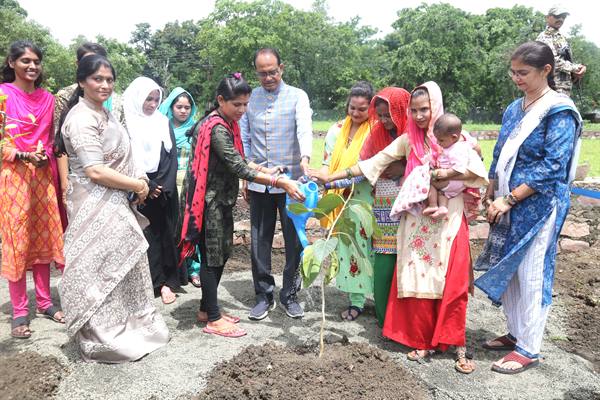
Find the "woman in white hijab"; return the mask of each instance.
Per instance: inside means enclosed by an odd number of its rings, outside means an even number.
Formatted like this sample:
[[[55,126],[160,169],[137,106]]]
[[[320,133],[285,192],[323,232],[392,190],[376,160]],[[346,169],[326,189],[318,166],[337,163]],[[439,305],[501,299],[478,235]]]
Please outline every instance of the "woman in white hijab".
[[[150,220],[150,225],[143,231],[149,243],[148,256],[155,295],[160,294],[164,304],[174,303],[176,297],[173,291],[179,288],[185,278],[183,269],[178,266],[178,255],[175,238],[178,205],[176,184],[177,158],[174,135],[167,118],[157,110],[162,94],[160,87],[151,79],[144,77],[137,77],[123,93],[125,121],[131,140],[134,158],[139,167],[145,171],[150,181],[150,194],[143,205],[139,206],[139,211]]]

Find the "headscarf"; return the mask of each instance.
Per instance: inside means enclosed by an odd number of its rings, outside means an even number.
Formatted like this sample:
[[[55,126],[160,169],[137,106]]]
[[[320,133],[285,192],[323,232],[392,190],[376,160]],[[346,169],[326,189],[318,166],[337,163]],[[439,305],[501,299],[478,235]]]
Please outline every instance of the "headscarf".
[[[177,148],[181,148],[189,145],[188,138],[186,135],[187,131],[194,125],[197,111],[197,107],[193,98],[189,92],[180,87],[175,87],[167,97],[157,109],[171,121],[171,126],[173,127]],[[174,118],[172,110],[172,106],[176,98],[183,93],[186,93],[191,100],[191,110],[188,119],[177,128],[173,123]]]
[[[407,128],[407,109],[410,98],[410,93],[403,88],[391,87],[386,87],[377,93],[371,101],[369,108],[369,118],[372,126],[370,135],[365,142],[359,156],[363,160],[369,159],[384,148],[391,143],[394,139],[378,119],[376,111],[376,102],[378,98],[387,102],[392,120],[396,127],[397,136],[404,134]]]
[[[159,165],[161,152],[161,146],[164,145],[165,150],[169,153],[173,145],[170,136],[168,119],[157,110],[150,116],[145,115],[143,111],[143,105],[147,97],[152,91],[157,90],[161,93],[160,87],[152,79],[145,77],[138,77],[129,85],[123,94],[125,121],[130,138],[135,162],[141,168],[147,173],[152,173],[157,171]]]
[[[408,116],[408,137],[411,150],[407,161],[407,165],[405,171],[406,178],[414,168],[425,163],[427,154],[430,153],[426,150],[425,139],[426,135],[428,139],[431,152],[431,156],[435,159],[436,155],[441,151],[433,133],[433,127],[436,121],[444,112],[442,95],[441,90],[436,82],[430,81],[416,87],[411,93],[411,96],[418,89],[424,89],[428,92],[431,112],[431,116],[427,130],[419,128],[410,114]]]
[[[217,125],[223,125],[232,135],[235,149],[244,157],[243,145],[241,139],[240,128],[238,122],[234,120],[229,125],[216,110],[206,117],[198,129],[197,141],[194,149],[193,159],[190,178],[187,184],[185,207],[181,235],[181,263],[195,252],[196,245],[200,242],[200,233],[202,229],[207,177],[210,154],[212,129]]]
[[[356,164],[359,160],[359,154],[365,141],[369,135],[370,129],[370,124],[368,120],[364,121],[355,133],[350,146],[346,147],[352,123],[352,118],[348,115],[343,122],[341,129],[335,143],[329,166],[329,174],[334,172],[346,169]],[[342,205],[329,214],[330,219],[324,218],[321,221],[322,226],[329,228],[331,221],[335,220],[336,215],[342,207]],[[335,193],[342,195],[345,189],[334,189],[329,191]]]

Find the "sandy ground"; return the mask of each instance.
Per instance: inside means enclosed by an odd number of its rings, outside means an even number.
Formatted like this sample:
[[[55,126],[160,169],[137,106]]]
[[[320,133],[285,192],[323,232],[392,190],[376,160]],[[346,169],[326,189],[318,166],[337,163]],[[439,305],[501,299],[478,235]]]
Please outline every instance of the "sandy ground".
[[[252,322],[246,319],[247,310],[252,306],[254,298],[250,271],[225,274],[220,291],[221,306],[226,310],[243,317],[241,324],[248,332],[247,337],[230,339],[203,334],[195,322],[195,311],[199,304],[200,290],[187,285],[174,304],[165,306],[156,298],[156,305],[164,316],[171,332],[171,341],[167,346],[137,362],[120,365],[91,364],[80,361],[77,348],[68,338],[62,326],[47,319],[32,318],[33,339],[22,341],[9,336],[10,306],[6,281],[0,281],[0,357],[27,350],[56,358],[67,369],[56,393],[56,399],[163,399],[186,398],[201,391],[206,384],[206,376],[216,363],[232,357],[251,344],[273,343],[295,346],[318,340],[320,317],[320,289],[313,287],[302,291],[300,297],[307,314],[302,320],[289,319],[279,307],[261,322]],[[451,354],[436,355],[429,364],[411,363],[405,359],[406,348],[381,338],[374,316],[373,304],[368,302],[365,314],[355,322],[341,322],[337,312],[347,304],[344,296],[333,287],[326,289],[328,335],[345,335],[352,341],[367,342],[387,352],[393,360],[406,367],[429,388],[432,399],[600,399],[600,378],[589,362],[556,346],[555,341],[565,337],[564,310],[558,297],[551,313],[543,347],[544,362],[540,367],[516,376],[504,376],[490,371],[490,363],[502,355],[485,351],[479,345],[483,340],[505,332],[502,311],[492,306],[479,292],[470,302],[467,327],[470,348],[474,353],[478,369],[470,377],[454,372]],[[56,286],[60,277],[52,276],[53,295],[57,298]],[[33,287],[30,281],[30,299],[33,299]]]

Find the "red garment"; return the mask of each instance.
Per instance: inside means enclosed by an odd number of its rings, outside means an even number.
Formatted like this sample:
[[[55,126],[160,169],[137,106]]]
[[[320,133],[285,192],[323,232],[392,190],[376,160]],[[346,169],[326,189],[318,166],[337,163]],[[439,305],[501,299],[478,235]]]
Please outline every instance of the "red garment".
[[[463,215],[462,223],[451,247],[444,291],[442,298],[436,300],[412,298],[398,298],[397,280],[396,275],[397,267],[394,271],[383,330],[384,336],[411,348],[425,350],[438,349],[444,351],[451,345],[460,346],[465,346],[466,314],[468,298],[469,275],[471,262],[470,254],[468,226],[466,220]]]
[[[369,118],[372,126],[370,134],[364,143],[360,153],[360,159],[365,160],[370,158],[390,144],[394,139],[378,119],[375,104],[378,99],[382,99],[388,103],[390,115],[396,127],[396,133],[398,137],[406,132],[407,126],[407,109],[410,98],[410,93],[403,88],[391,87],[386,87],[377,93],[371,101],[369,108]]]
[[[201,230],[203,221],[203,214],[205,203],[206,186],[210,153],[211,136],[213,128],[219,124],[225,127],[233,135],[234,146],[240,153],[243,158],[244,154],[241,138],[240,129],[238,123],[234,120],[229,124],[215,111],[207,117],[205,121],[200,125],[193,157],[192,169],[191,170],[193,183],[188,186],[194,188],[193,193],[188,192],[186,196],[186,202],[182,227],[181,238],[183,245],[180,260],[183,260],[195,253],[195,246]]]

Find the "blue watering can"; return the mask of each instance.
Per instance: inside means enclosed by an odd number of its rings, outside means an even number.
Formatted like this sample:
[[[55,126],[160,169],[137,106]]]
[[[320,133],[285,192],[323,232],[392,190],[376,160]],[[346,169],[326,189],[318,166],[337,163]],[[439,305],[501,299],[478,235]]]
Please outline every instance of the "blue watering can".
[[[300,241],[304,249],[309,243],[306,234],[306,223],[309,218],[314,215],[314,212],[310,211],[300,214],[295,214],[291,212],[287,212],[288,216],[292,221]],[[301,183],[299,187],[305,197],[305,199],[303,203],[306,208],[310,210],[314,209],[317,205],[319,199],[318,194],[318,187],[317,183],[309,179],[308,181]],[[294,203],[298,203],[298,201],[292,199],[286,195],[286,207]],[[302,177],[299,182],[304,181]]]

